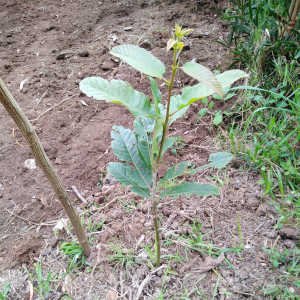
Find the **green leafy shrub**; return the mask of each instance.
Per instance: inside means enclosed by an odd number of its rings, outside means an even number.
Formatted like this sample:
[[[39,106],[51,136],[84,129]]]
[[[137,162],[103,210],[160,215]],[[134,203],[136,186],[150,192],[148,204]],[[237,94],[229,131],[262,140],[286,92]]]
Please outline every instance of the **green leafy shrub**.
[[[168,129],[176,120],[184,115],[191,104],[215,94],[223,97],[233,83],[241,78],[246,77],[246,73],[240,70],[231,70],[217,75],[213,74],[210,70],[194,61],[189,61],[181,66],[180,55],[184,46],[185,37],[192,31],[176,25],[173,36],[168,42],[167,48],[173,55],[170,78],[166,79],[164,75],[166,71],[165,65],[157,58],[148,51],[137,46],[127,44],[114,47],[110,53],[144,74],[148,76],[150,84],[152,95],[148,96],[141,92],[134,90],[129,83],[119,80],[113,80],[109,81],[100,77],[90,77],[83,79],[80,83],[80,88],[83,93],[95,99],[123,105],[135,116],[133,130],[119,126],[114,126],[112,130],[112,151],[121,162],[111,162],[108,166],[108,172],[123,185],[130,186],[131,190],[143,198],[150,198],[152,202],[152,210],[155,232],[156,264],[160,265],[160,250],[159,223],[157,207],[159,202],[162,197],[186,195],[207,196],[219,194],[218,188],[214,185],[183,181],[179,183],[175,180],[180,176],[197,173],[199,168],[193,168],[190,162],[182,162],[169,168],[161,179],[158,175],[158,171],[165,152],[175,143],[176,139],[168,136]],[[179,95],[172,95],[176,74],[180,70],[199,81],[197,85],[184,87]],[[209,164],[200,168],[222,168],[226,166],[233,156],[229,153],[221,152],[210,155]],[[158,80],[164,81],[168,89],[165,104],[162,100],[162,95],[159,89]]]

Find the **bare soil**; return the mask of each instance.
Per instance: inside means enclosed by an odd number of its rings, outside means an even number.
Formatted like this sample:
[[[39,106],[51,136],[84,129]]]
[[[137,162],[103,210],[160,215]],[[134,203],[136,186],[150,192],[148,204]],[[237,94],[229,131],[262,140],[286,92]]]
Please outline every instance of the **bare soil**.
[[[66,1],[46,0],[40,1],[0,0],[0,75],[33,123],[49,156],[74,199],[74,203],[84,219],[92,242],[93,253],[89,259],[90,267],[63,276],[67,264],[66,259],[57,248],[61,240],[71,240],[73,234],[69,231],[61,236],[53,236],[53,227],[65,214],[40,169],[27,169],[23,163],[32,156],[24,140],[1,106],[0,109],[0,289],[6,281],[12,283],[11,299],[29,299],[30,289],[28,273],[36,260],[42,259],[46,270],[62,275],[53,285],[49,299],[60,299],[66,293],[74,299],[233,299],[263,299],[262,289],[275,281],[276,273],[272,268],[263,249],[282,242],[277,232],[273,229],[276,221],[274,210],[267,205],[260,189],[257,175],[246,171],[242,162],[237,161],[225,171],[199,174],[194,179],[205,182],[213,180],[222,186],[221,196],[203,199],[182,198],[161,203],[161,217],[164,263],[161,269],[154,269],[145,250],[145,245],[152,245],[152,226],[149,205],[106,178],[106,164],[115,159],[110,149],[110,133],[113,123],[131,127],[132,118],[124,108],[90,100],[79,92],[78,84],[82,78],[92,75],[100,75],[108,79],[119,78],[127,81],[140,90],[148,92],[147,79],[128,67],[110,58],[109,50],[112,46],[126,42],[142,45],[168,64],[165,46],[175,22],[196,29],[189,40],[189,45],[183,55],[184,60],[196,58],[199,62],[213,69],[225,70],[230,63],[229,53],[218,41],[226,36],[228,30],[217,15],[222,9],[221,4],[197,4],[193,1],[105,1],[88,0]],[[211,127],[209,118],[197,121],[199,105],[195,105],[185,118],[173,126],[171,133],[182,136],[183,142],[175,154],[169,154],[169,161],[190,160],[199,166],[207,161],[209,153],[221,149],[215,137],[216,130]],[[135,263],[123,265],[112,261],[111,256],[116,247],[124,249],[127,259],[132,251]],[[195,235],[202,238],[201,244],[213,245],[220,250],[192,249],[188,243]],[[176,83],[178,88],[193,82],[181,73]],[[72,193],[71,185],[76,187],[88,202],[83,204]],[[166,258],[170,254],[181,256],[179,260]],[[98,223],[104,223],[103,227],[95,229]]]

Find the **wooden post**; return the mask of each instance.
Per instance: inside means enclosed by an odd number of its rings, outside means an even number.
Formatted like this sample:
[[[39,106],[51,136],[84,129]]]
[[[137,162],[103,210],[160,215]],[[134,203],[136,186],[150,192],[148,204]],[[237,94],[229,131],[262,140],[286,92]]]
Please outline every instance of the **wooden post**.
[[[33,127],[28,119],[4,83],[0,77],[0,101],[10,116],[11,116],[27,141],[38,164],[46,175],[69,218],[76,234],[79,242],[83,249],[86,256],[90,256],[90,249],[87,238],[79,217],[75,210],[67,193],[58,175],[54,169]]]

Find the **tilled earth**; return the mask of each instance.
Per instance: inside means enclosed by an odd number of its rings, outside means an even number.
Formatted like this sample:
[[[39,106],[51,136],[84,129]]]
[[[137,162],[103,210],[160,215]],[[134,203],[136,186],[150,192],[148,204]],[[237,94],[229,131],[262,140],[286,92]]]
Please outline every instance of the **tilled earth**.
[[[227,28],[217,16],[223,5],[189,1],[106,1],[86,0],[68,1],[46,0],[40,1],[0,0],[0,75],[34,125],[45,147],[46,151],[71,194],[71,186],[76,186],[88,203],[82,203],[72,194],[74,202],[85,221],[91,239],[93,251],[87,268],[65,275],[66,260],[57,248],[61,240],[69,240],[73,237],[69,231],[62,236],[54,236],[52,229],[64,216],[60,205],[40,170],[25,167],[24,162],[32,156],[23,138],[4,110],[0,107],[0,271],[0,288],[7,282],[11,283],[10,299],[27,299],[30,294],[32,278],[28,274],[36,260],[43,259],[44,269],[60,276],[52,285],[52,291],[48,299],[60,299],[66,293],[74,299],[210,299],[264,299],[262,289],[275,282],[277,275],[268,261],[264,248],[270,248],[275,244],[293,248],[293,240],[282,241],[274,226],[277,214],[267,204],[259,187],[257,175],[246,170],[242,162],[236,160],[226,171],[198,174],[194,179],[205,182],[214,181],[221,185],[221,196],[203,199],[185,198],[161,203],[161,215],[164,262],[160,269],[152,268],[147,245],[152,245],[152,228],[149,205],[116,184],[105,179],[107,162],[115,159],[110,149],[110,132],[113,124],[131,126],[132,118],[124,108],[90,100],[80,93],[78,84],[85,76],[100,75],[108,79],[117,78],[125,80],[144,92],[148,92],[147,79],[110,56],[109,50],[112,46],[126,42],[137,44],[151,51],[167,64],[166,43],[175,22],[194,29],[183,56],[184,60],[195,58],[201,63],[213,69],[225,70],[230,63],[229,52],[217,41],[226,37]],[[210,118],[198,120],[197,115],[200,105],[195,105],[183,120],[175,123],[170,134],[182,136],[182,142],[176,152],[168,155],[169,161],[191,160],[198,165],[205,164],[210,153],[221,148],[214,138],[216,132],[212,127]],[[193,82],[181,73],[176,82],[177,88]],[[111,258],[118,251],[123,253],[124,260]]]

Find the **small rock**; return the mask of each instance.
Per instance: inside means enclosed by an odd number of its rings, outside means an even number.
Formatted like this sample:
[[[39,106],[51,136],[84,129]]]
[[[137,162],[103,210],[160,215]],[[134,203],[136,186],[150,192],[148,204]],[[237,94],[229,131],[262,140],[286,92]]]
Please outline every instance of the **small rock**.
[[[115,67],[115,63],[113,61],[109,60],[105,61],[100,65],[102,66],[100,66],[103,71],[107,71],[111,70]]]
[[[285,247],[291,249],[295,248],[296,246],[296,245],[295,241],[288,239],[286,239],[283,244],[284,244]]]
[[[126,26],[128,27],[124,27],[124,31],[132,31],[133,27],[131,26]]]
[[[255,210],[259,207],[260,203],[260,200],[255,197],[251,197],[247,199],[246,198],[247,207],[253,210]]]
[[[88,50],[84,50],[78,53],[79,58],[80,57],[89,57],[90,55],[89,51]]]
[[[148,40],[144,40],[140,43],[140,47],[141,47],[147,50],[151,50],[152,49],[152,45],[150,41]]]
[[[31,170],[33,170],[37,168],[36,164],[35,159],[27,159],[26,161],[25,159],[24,166],[25,168]]]
[[[285,226],[287,227],[283,227],[279,232],[280,236],[284,239],[299,240],[300,238],[300,230],[297,228],[296,228],[289,226]]]

